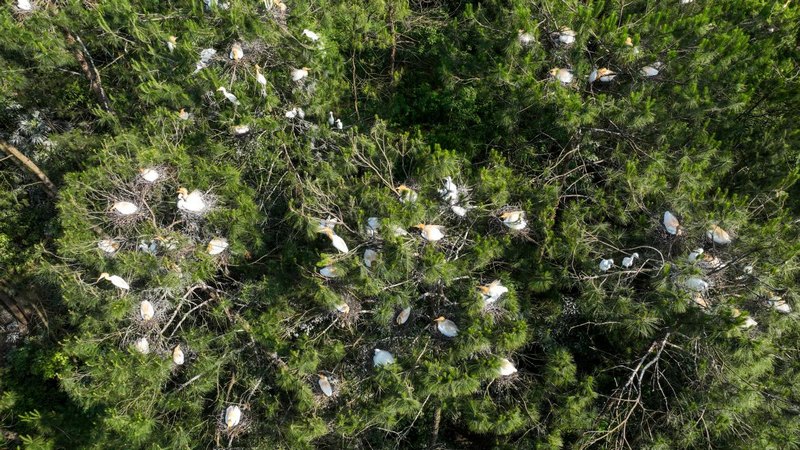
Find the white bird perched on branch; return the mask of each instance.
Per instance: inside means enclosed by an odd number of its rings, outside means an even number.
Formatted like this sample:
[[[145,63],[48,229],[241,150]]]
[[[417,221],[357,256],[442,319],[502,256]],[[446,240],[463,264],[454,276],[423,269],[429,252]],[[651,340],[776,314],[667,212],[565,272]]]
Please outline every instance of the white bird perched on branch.
[[[155,311],[154,307],[150,301],[145,300],[140,303],[140,316],[143,321],[148,321],[152,319],[155,315]]]
[[[613,259],[601,259],[599,266],[600,271],[605,272],[609,270],[614,264],[614,263]]]
[[[184,120],[188,120],[191,118],[191,114],[184,109],[186,108],[181,108],[179,111],[178,115],[179,119]]]
[[[492,303],[498,300],[504,294],[508,292],[508,288],[502,285],[501,280],[495,280],[487,285],[477,286],[482,295],[485,303]]]
[[[339,270],[334,266],[330,265],[322,267],[319,271],[319,272],[323,277],[328,278],[335,278],[339,276],[340,276]]]
[[[167,46],[170,53],[172,53],[176,47],[177,43],[177,37],[175,36],[169,36],[168,40],[167,41]]]
[[[343,302],[335,305],[335,309],[340,312],[340,313],[345,314],[349,313],[350,309],[350,307],[347,303]]]
[[[304,119],[305,116],[304,109],[295,107],[290,110],[286,110],[285,117],[289,119],[293,119],[297,118]]]
[[[748,315],[745,319],[744,323],[740,325],[740,328],[746,330],[754,327],[758,325],[758,322]],[[741,316],[741,312],[738,308],[733,308],[732,311],[733,318],[737,318]]]
[[[681,227],[680,223],[676,217],[669,211],[665,211],[663,217],[663,225],[668,233],[676,236],[681,235],[683,231]]]
[[[396,189],[400,197],[400,201],[404,203],[408,202],[411,203],[415,202],[418,198],[418,193],[404,184],[402,184],[396,188]]]
[[[115,286],[120,289],[125,290],[129,290],[130,288],[129,284],[121,277],[117,275],[110,275],[106,272],[102,272],[97,281],[104,279],[109,281]]]
[[[610,82],[616,77],[616,73],[606,68],[602,68],[594,70],[590,73],[589,79],[589,83],[592,83],[598,79],[602,82]]]
[[[691,251],[687,258],[689,262],[693,263],[696,262],[698,257],[704,253],[704,249],[700,247],[697,248],[695,248],[692,252]]]
[[[549,71],[551,76],[559,81],[564,84],[569,84],[574,80],[574,76],[571,70],[563,68],[554,68]]]
[[[557,38],[558,42],[564,45],[570,45],[574,43],[576,39],[576,32],[568,27],[564,26],[558,31],[560,32],[555,33]]]
[[[336,129],[340,131],[343,130],[343,124],[340,118],[337,118],[335,123]]]
[[[411,307],[409,306],[400,311],[397,316],[396,318],[396,322],[398,325],[402,325],[407,322],[410,316],[411,311]]]
[[[447,337],[456,337],[458,334],[458,328],[454,322],[441,316],[433,320],[437,323],[437,328],[439,332],[443,335]]]
[[[238,43],[234,43],[231,48],[231,49],[229,53],[229,59],[236,61],[237,61],[243,58],[244,54],[243,55],[243,50],[240,44]]]
[[[373,236],[379,230],[380,226],[380,219],[376,217],[369,217],[367,220],[367,233],[369,236]]]
[[[445,236],[443,227],[439,225],[434,225],[418,224],[414,226],[421,230],[421,236],[426,240],[431,242],[435,242],[441,240]]]
[[[239,107],[240,103],[237,98],[233,93],[228,92],[226,88],[224,87],[220,87],[216,90],[222,92],[226,99],[234,105]]]
[[[260,71],[260,67],[256,63],[255,68],[256,75],[255,76],[257,83],[261,86],[262,92],[262,97],[266,95],[266,91],[267,81],[265,77]]]
[[[518,210],[508,211],[503,213],[499,216],[505,226],[513,230],[521,230],[526,228],[527,224],[524,211]]]
[[[145,181],[149,183],[153,183],[160,177],[160,173],[156,169],[150,168],[143,168],[139,169],[140,177]]]
[[[308,29],[304,29],[301,34],[306,37],[313,42],[319,41],[320,37],[317,33]]]
[[[373,250],[368,248],[369,249],[366,249],[363,256],[363,260],[366,267],[371,268],[373,264],[377,261],[378,256],[377,252]]]
[[[119,243],[112,239],[103,239],[98,242],[98,248],[104,252],[110,254],[115,253],[119,249],[120,245]]]
[[[468,211],[469,210],[465,207],[458,205],[451,205],[451,208],[450,206],[452,212],[459,217],[465,217]]]
[[[118,214],[123,216],[127,216],[135,214],[139,210],[138,206],[131,202],[125,201],[117,201],[112,205],[112,209]]]
[[[705,281],[696,277],[692,277],[685,280],[684,285],[687,288],[693,291],[699,292],[703,292],[709,289],[709,284]]]
[[[373,363],[375,367],[388,365],[392,364],[396,361],[393,356],[390,352],[375,348],[373,358]]]
[[[527,46],[532,44],[535,42],[535,38],[532,34],[520,29],[519,31],[518,29],[518,41],[521,46]]]
[[[321,390],[327,397],[331,397],[333,395],[333,391],[332,386],[327,376],[321,373],[318,376],[318,383]]]
[[[216,50],[212,48],[205,48],[200,53],[200,60],[196,64],[196,70],[192,73],[194,74],[207,67],[212,59],[216,54]]]
[[[707,238],[715,243],[720,244],[731,244],[732,240],[728,232],[723,229],[714,223],[706,233]]]
[[[213,256],[218,255],[225,251],[229,245],[227,239],[220,237],[216,237],[211,239],[207,245],[206,250],[208,254]]]
[[[139,353],[144,354],[148,354],[150,351],[150,347],[149,342],[146,337],[141,337],[134,343],[134,347]]]
[[[306,67],[305,67],[298,69],[294,69],[291,71],[291,75],[292,81],[296,82],[301,80],[307,77],[309,73],[310,68]]]
[[[633,253],[632,255],[627,257],[623,258],[622,262],[622,266],[625,268],[630,268],[633,264],[635,259],[639,258],[639,254],[637,253]]]
[[[230,429],[236,426],[240,423],[242,414],[241,410],[237,405],[233,405],[226,408],[224,419],[225,419],[226,428]]]
[[[242,136],[250,132],[250,126],[245,124],[241,124],[239,125],[234,125],[231,129],[232,133],[237,136]]]
[[[32,11],[33,7],[32,3],[28,0],[18,0],[17,3],[17,7],[19,10],[27,12]]]
[[[452,181],[452,177],[448,176],[443,179],[443,187],[440,189],[438,191],[443,201],[444,201],[451,205],[454,205],[458,203],[459,196],[458,189],[457,185]]]
[[[327,120],[330,127],[332,127],[335,125],[336,121],[334,117],[334,115],[332,111],[329,111],[329,115]]]
[[[662,63],[658,61],[652,64],[642,67],[641,72],[643,76],[648,78],[657,76],[660,72],[661,66],[662,68]]]
[[[186,188],[181,187],[178,191],[178,198],[177,207],[181,210],[192,212],[202,212],[207,209],[207,205],[203,197],[203,194],[198,190],[194,190],[190,194]]]
[[[503,357],[500,361],[500,367],[498,368],[498,372],[500,376],[508,376],[512,375],[518,371],[517,369],[511,361]]]
[[[183,351],[180,345],[177,345],[173,350],[172,354],[172,358],[173,362],[177,365],[183,365],[185,361],[185,356]]]
[[[773,296],[768,299],[767,303],[771,308],[780,313],[784,314],[788,314],[792,312],[792,308],[788,302],[779,296]]]
[[[335,234],[333,230],[327,227],[325,227],[317,231],[324,234],[330,239],[332,244],[339,252],[344,253],[348,253],[349,249],[347,245],[343,239],[339,235]]]

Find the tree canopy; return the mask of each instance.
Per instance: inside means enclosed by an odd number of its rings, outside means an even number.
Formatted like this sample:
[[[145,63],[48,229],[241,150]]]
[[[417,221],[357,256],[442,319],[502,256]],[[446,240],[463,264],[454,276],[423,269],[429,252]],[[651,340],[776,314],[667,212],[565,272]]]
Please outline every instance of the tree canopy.
[[[11,448],[531,448],[695,449],[800,448],[800,325],[797,320],[800,214],[800,7],[790,0],[632,0],[340,1],[334,0],[74,1],[16,0],[0,8],[0,291],[4,325],[0,371],[0,442]]]

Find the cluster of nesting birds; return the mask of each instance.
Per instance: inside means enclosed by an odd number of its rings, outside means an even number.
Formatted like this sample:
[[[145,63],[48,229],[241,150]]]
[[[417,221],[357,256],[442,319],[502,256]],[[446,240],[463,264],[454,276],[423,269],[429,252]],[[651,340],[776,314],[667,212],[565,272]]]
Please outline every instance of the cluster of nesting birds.
[[[691,276],[682,281],[681,286],[692,294],[692,300],[698,305],[704,308],[708,308],[710,303],[704,298],[711,284],[700,276]],[[723,263],[718,257],[705,252],[704,247],[697,247],[690,252],[686,259],[689,263],[707,271],[722,267]],[[733,239],[730,233],[717,224],[713,224],[706,230],[705,237],[710,243],[724,246],[732,243]],[[670,211],[665,211],[663,215],[662,224],[666,233],[672,236],[682,236],[684,231],[677,217]],[[788,302],[778,295],[771,295],[766,301],[766,305],[783,314],[791,313],[792,309]],[[608,272],[614,265],[614,259],[601,258],[598,269],[602,272]],[[638,257],[638,253],[634,253],[622,259],[622,266],[629,269]],[[748,316],[742,326],[745,330],[759,325],[754,319]],[[747,274],[752,274],[753,266],[746,266],[743,271]],[[734,318],[742,315],[740,310],[733,308]]]
[[[443,185],[438,191],[441,200],[459,217],[464,217],[472,207],[463,202],[461,193],[465,190],[459,188],[450,176],[443,178]],[[336,219],[319,219],[316,231],[325,235],[335,249],[341,253],[349,253],[349,248],[344,239],[335,233]],[[527,227],[524,210],[510,209],[498,215],[498,219],[510,230],[521,231]],[[477,286],[478,291],[487,306],[499,300],[508,290],[498,279],[486,285]],[[419,231],[419,236],[427,242],[436,243],[446,237],[446,227],[442,225],[420,223],[413,226]],[[453,338],[459,335],[459,328],[455,322],[443,316],[434,319],[437,331],[444,337]],[[419,198],[418,192],[409,186],[403,184],[394,188],[401,203],[415,203]],[[393,364],[395,360],[394,355],[388,351],[376,348],[373,355],[373,363],[375,367]],[[367,236],[373,237],[379,234],[383,228],[381,218],[369,217],[366,222]],[[502,357],[498,371],[499,376],[508,376],[518,372],[513,363]],[[372,268],[378,258],[378,252],[370,247],[364,251],[363,264],[368,268]],[[340,272],[334,264],[319,268],[319,274],[329,279],[341,276]],[[320,388],[325,395],[332,396],[332,391],[329,378],[321,373],[319,380]],[[404,325],[409,318],[412,310],[410,306],[403,309],[396,315],[395,322],[399,325]],[[409,236],[408,231],[395,225],[385,228],[394,236]],[[350,310],[349,305],[343,302],[334,306],[341,314],[347,314]]]
[[[191,192],[184,188],[180,188],[177,192],[176,208],[180,213],[193,217],[198,217],[203,215],[211,209],[211,203],[207,196],[197,189]],[[140,213],[141,207],[132,201],[120,200],[114,202],[109,209],[112,216],[121,219],[133,217]],[[148,300],[142,300],[138,309],[139,319],[144,323],[148,323],[154,320],[157,315],[156,306]],[[208,254],[213,256],[222,254],[228,247],[228,241],[223,237],[213,237],[206,245],[205,249]],[[164,177],[159,168],[144,168],[139,171],[138,177],[141,182],[148,184],[153,184],[158,182]],[[98,281],[105,280],[124,292],[131,290],[130,284],[121,276],[104,272],[99,275]],[[107,255],[112,255],[118,252],[121,245],[119,241],[109,238],[98,240],[97,247]],[[150,343],[146,337],[140,337],[134,342],[133,347],[142,354],[150,354]],[[177,365],[183,365],[185,361],[185,353],[179,344],[172,349],[172,361]],[[142,242],[138,248],[153,254],[157,251],[158,242],[154,241],[149,244]],[[168,241],[161,243],[167,249],[175,249],[174,244]]]
[[[576,41],[577,33],[570,28],[565,26],[550,34],[551,38],[556,45],[563,47],[571,47]],[[597,81],[604,83],[611,83],[614,79],[619,74],[605,67],[592,69],[588,77],[588,82],[591,84]],[[566,85],[573,83],[576,79],[575,75],[571,69],[555,67],[549,71],[550,77]],[[663,67],[663,63],[656,61],[640,68],[640,75],[647,78],[658,76]],[[518,41],[523,47],[532,45],[536,43],[534,35],[524,30],[519,30]],[[630,47],[634,54],[639,54],[639,48],[634,45],[631,38],[627,37],[625,43],[626,46]]]

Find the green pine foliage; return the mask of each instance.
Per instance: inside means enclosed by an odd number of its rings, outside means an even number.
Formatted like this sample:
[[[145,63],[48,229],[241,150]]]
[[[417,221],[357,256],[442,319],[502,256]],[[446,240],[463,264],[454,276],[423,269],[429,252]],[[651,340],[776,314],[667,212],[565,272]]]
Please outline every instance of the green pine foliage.
[[[14,145],[57,184],[58,195],[50,198],[22,169],[0,154],[0,288],[15,292],[37,287],[39,312],[18,342],[6,341],[0,372],[0,427],[6,447],[33,448],[796,448],[800,447],[798,339],[798,188],[800,87],[797,75],[799,7],[781,0],[620,2],[536,0],[343,2],[330,0],[147,2],[35,2],[29,12],[11,3],[0,10],[0,140]],[[613,70],[614,79],[587,81],[593,69]],[[508,290],[489,300],[483,291],[497,281]],[[570,70],[574,79],[563,84],[550,73],[554,68]],[[181,207],[193,195],[204,200],[199,212]],[[665,210],[677,217],[679,233],[664,226]],[[508,215],[521,210],[526,224],[514,230]],[[440,226],[445,236],[428,240],[425,225]],[[708,232],[723,229],[732,242],[714,242]],[[393,363],[377,365],[378,351],[391,352]],[[122,215],[119,202],[135,204],[135,212]],[[457,326],[457,336],[445,336],[448,320]],[[243,57],[228,56],[238,45]],[[307,77],[291,79],[303,67]]]

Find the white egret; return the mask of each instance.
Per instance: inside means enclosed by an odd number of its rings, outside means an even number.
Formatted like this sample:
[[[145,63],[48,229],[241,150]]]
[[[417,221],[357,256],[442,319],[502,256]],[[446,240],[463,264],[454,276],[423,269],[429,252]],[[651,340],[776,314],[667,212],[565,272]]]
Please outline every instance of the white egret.
[[[792,312],[792,308],[788,302],[779,296],[772,296],[767,302],[768,305],[776,311],[783,314],[788,314]]]
[[[590,73],[589,82],[592,83],[598,79],[602,82],[610,82],[616,77],[616,73],[606,68],[602,68],[594,70]]]
[[[520,45],[524,47],[525,46],[532,45],[535,41],[535,37],[530,33],[524,31],[526,30],[518,30],[518,41]]]
[[[498,372],[500,376],[508,376],[512,375],[518,371],[517,369],[511,361],[503,357],[500,361],[500,366]]]
[[[328,278],[335,278],[339,276],[340,276],[339,270],[334,266],[330,265],[323,267],[319,270],[319,272],[323,277]]]
[[[119,201],[112,204],[112,209],[118,214],[123,216],[127,216],[135,214],[139,210],[138,206],[131,202],[125,201]]]
[[[179,365],[183,365],[185,361],[185,355],[180,345],[177,345],[173,350],[172,355],[172,359],[174,364]]]
[[[720,244],[731,244],[732,240],[728,232],[723,229],[714,223],[706,233],[706,237],[711,240],[715,243]]]
[[[226,428],[230,429],[236,426],[240,423],[242,414],[241,410],[237,405],[233,405],[226,408],[224,419],[225,419]]]
[[[28,12],[32,10],[33,6],[30,0],[17,0],[17,8],[21,10],[22,11]]]
[[[639,254],[634,252],[631,256],[623,258],[622,262],[622,266],[626,268],[630,268],[633,264],[635,259],[639,258]]]
[[[566,45],[570,45],[574,43],[576,39],[576,32],[571,29],[567,27],[562,27],[557,34],[557,39],[561,44]]]
[[[379,230],[380,226],[380,219],[376,217],[369,217],[367,220],[367,231],[370,236],[374,235]]]
[[[337,130],[343,130],[343,124],[341,120],[342,119],[337,118],[335,124]]]
[[[431,242],[435,242],[441,240],[445,236],[443,227],[439,225],[434,225],[418,224],[414,226],[421,230],[421,236],[426,240]]]
[[[373,363],[375,367],[388,365],[392,364],[396,361],[393,356],[390,352],[375,348],[373,358]]]
[[[178,117],[182,120],[188,120],[191,118],[191,114],[184,110],[186,109],[182,108],[181,108],[178,114]]]
[[[243,124],[239,124],[241,125],[236,125],[232,127],[232,131],[234,135],[241,136],[246,134],[250,132],[250,129],[249,125]]]
[[[563,68],[554,68],[549,71],[551,76],[559,81],[564,84],[568,84],[572,82],[574,78],[574,76],[571,70]]]
[[[278,10],[281,14],[286,13],[287,9],[287,6],[280,0],[273,0],[273,4]]]
[[[454,322],[441,316],[433,320],[437,323],[437,328],[439,332],[443,335],[447,337],[456,337],[458,334],[458,328]]]
[[[698,266],[706,270],[710,269],[714,269],[718,267],[722,264],[721,260],[715,256],[714,256],[707,253],[702,256],[698,262]]]
[[[441,196],[443,200],[451,205],[454,205],[458,203],[459,196],[458,189],[457,185],[452,181],[452,177],[448,176],[443,179],[443,187],[440,189],[438,191]]]
[[[129,284],[121,277],[117,275],[110,275],[106,272],[102,272],[97,281],[104,279],[109,281],[115,286],[120,289],[125,290],[129,290],[130,288]]]
[[[143,321],[148,321],[152,319],[155,315],[155,309],[151,302],[147,300],[145,300],[140,303],[140,316]]]
[[[402,184],[396,188],[396,189],[400,197],[400,201],[404,203],[409,202],[416,202],[418,196],[417,192],[410,188],[404,184]]]
[[[663,64],[657,61],[652,64],[642,67],[641,74],[645,77],[653,77],[658,75]]]
[[[327,376],[321,373],[318,376],[318,383],[321,390],[327,397],[331,397],[333,395],[333,391],[332,386]]]
[[[347,303],[343,302],[335,305],[335,309],[340,312],[340,313],[345,314],[349,313],[350,309],[349,305]]]
[[[181,187],[178,191],[178,200],[177,205],[178,209],[196,213],[205,211],[208,207],[203,197],[203,194],[198,190],[194,190],[190,194],[186,188]]]
[[[209,255],[218,255],[225,251],[229,246],[227,239],[220,237],[213,237],[207,245],[206,250]]]
[[[348,253],[349,249],[346,243],[341,237],[334,233],[332,229],[325,227],[321,229],[320,228],[319,232],[325,234],[330,239],[332,244],[339,252],[344,253]]]
[[[524,211],[518,210],[508,211],[503,213],[499,216],[505,226],[513,230],[521,230],[526,228],[527,224]]]
[[[758,322],[748,315],[745,319],[744,323],[740,324],[740,328],[746,330],[754,327],[758,325]],[[740,317],[742,313],[739,309],[733,307],[732,312],[733,317],[736,318]]]
[[[698,257],[704,253],[704,249],[700,247],[699,247],[697,248],[696,248],[691,252],[687,258],[689,262],[693,263],[697,261]]]
[[[139,353],[144,354],[148,354],[150,351],[150,347],[149,342],[146,337],[141,337],[134,343],[134,347]]]
[[[172,53],[176,47],[177,43],[177,39],[176,36],[169,36],[169,37],[166,44],[170,53]]]
[[[333,127],[336,121],[335,120],[334,115],[332,111],[329,111],[329,115],[327,120],[330,127]]]
[[[599,266],[600,271],[605,272],[609,270],[614,264],[614,263],[613,259],[601,259]]]
[[[684,5],[688,4],[693,3],[694,0],[680,0],[680,4],[683,5]]]
[[[743,267],[743,271],[746,275],[750,275],[753,273],[754,269],[755,268],[751,265],[750,265]]]
[[[304,29],[302,33],[302,35],[306,37],[313,42],[317,42],[320,38],[318,34],[308,29]]]
[[[695,277],[691,277],[684,281],[684,286],[690,290],[698,292],[703,292],[709,289],[709,283],[699,278]]]
[[[262,90],[262,96],[266,96],[266,89],[267,81],[265,77],[260,71],[260,67],[256,63],[255,67],[256,75],[255,75],[257,83],[261,86]]]
[[[160,177],[160,173],[156,169],[150,168],[143,168],[139,169],[140,177],[148,183],[152,183],[156,181]]]
[[[409,306],[400,311],[396,317],[396,322],[398,325],[402,325],[407,322],[410,316],[411,311],[411,307]]]
[[[487,285],[477,286],[482,295],[485,303],[492,303],[498,300],[503,295],[508,292],[508,288],[502,285],[500,280],[495,280]]]
[[[155,255],[157,253],[158,245],[156,241],[154,240],[148,243],[142,239],[139,244],[137,250]]]
[[[626,46],[631,47],[632,47],[633,54],[635,55],[639,54],[639,47],[634,45],[631,37],[626,37],[625,44]]]
[[[681,235],[683,231],[681,227],[680,223],[676,217],[669,211],[665,211],[663,217],[663,225],[668,233],[672,235]]]
[[[451,211],[456,215],[460,217],[465,217],[468,211],[467,208],[457,205],[451,205]]]
[[[242,59],[244,55],[243,50],[240,44],[238,43],[234,43],[231,48],[231,49],[229,53],[229,59],[236,61]]]
[[[222,92],[226,99],[230,102],[236,106],[240,105],[240,103],[237,98],[233,93],[228,92],[226,88],[224,87],[220,87],[216,90]]]
[[[363,260],[366,267],[371,268],[373,264],[377,261],[378,256],[377,252],[371,249],[366,249],[363,256]]]
[[[99,249],[106,253],[111,254],[115,253],[120,247],[120,243],[119,243],[112,239],[102,239],[97,244]]]
[[[196,64],[196,69],[193,74],[195,74],[208,66],[211,60],[216,54],[216,50],[212,48],[205,48],[200,53],[200,60]]]
[[[294,69],[291,71],[291,75],[292,81],[296,81],[294,82],[300,81],[308,76],[310,68],[306,67],[304,67],[300,69]]]

